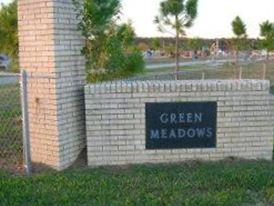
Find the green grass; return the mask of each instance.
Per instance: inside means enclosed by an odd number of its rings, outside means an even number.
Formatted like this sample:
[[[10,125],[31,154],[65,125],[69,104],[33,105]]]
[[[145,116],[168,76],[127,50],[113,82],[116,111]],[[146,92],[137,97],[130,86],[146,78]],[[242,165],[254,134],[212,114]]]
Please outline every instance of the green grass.
[[[126,168],[118,168],[110,167],[106,168],[74,170],[60,173],[52,173],[35,176],[29,178],[21,176],[14,176],[4,173],[0,174],[0,206],[46,205],[82,205],[148,205],[152,206],[165,205],[221,206],[250,205],[274,205],[274,163],[265,161],[252,161],[226,160],[226,161],[206,163],[195,162],[169,165],[152,165],[148,166],[144,165],[130,166]]]

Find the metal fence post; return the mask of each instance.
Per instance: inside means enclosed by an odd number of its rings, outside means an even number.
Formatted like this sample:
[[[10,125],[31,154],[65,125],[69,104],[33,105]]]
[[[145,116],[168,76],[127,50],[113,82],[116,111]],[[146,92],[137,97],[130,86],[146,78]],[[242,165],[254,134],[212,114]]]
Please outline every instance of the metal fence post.
[[[202,72],[202,78],[200,79],[205,80],[205,72]]]
[[[26,71],[22,71],[21,74],[21,91],[22,103],[22,107],[23,127],[23,147],[24,163],[26,174],[29,175],[31,174],[31,159],[30,142],[29,123],[28,103],[28,92],[27,83],[28,85],[27,73]]]
[[[240,66],[239,76],[239,80],[243,79],[242,78],[242,74],[243,70],[242,66]]]
[[[267,69],[266,64],[265,62],[263,65],[263,70],[262,79],[265,80],[266,78],[266,73]]]

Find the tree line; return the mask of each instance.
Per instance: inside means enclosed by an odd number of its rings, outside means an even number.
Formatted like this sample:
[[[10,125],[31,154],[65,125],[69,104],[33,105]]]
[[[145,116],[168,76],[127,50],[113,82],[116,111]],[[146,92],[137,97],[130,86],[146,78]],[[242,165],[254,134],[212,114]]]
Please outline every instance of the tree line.
[[[192,38],[185,37],[181,37],[180,39],[179,37],[179,49],[181,50],[190,51],[201,50],[204,48],[209,48],[217,41],[219,42],[220,48],[220,49],[225,50],[233,49],[232,48],[231,44],[233,40],[233,38],[219,38],[209,39],[196,37]],[[175,40],[171,37],[136,37],[135,42],[142,51],[151,50],[161,50],[165,51],[165,48],[168,52],[169,51],[168,47],[173,47],[173,52],[174,50]],[[252,38],[247,38],[246,40],[247,46],[249,49],[254,50],[259,50],[263,49],[262,43],[262,39],[256,38],[258,39]]]

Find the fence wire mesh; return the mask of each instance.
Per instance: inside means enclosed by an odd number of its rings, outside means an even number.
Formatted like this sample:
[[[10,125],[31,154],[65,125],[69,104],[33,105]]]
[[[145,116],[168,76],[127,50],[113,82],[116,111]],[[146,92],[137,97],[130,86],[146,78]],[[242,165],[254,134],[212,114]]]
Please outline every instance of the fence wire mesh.
[[[24,90],[23,97],[21,94],[20,83],[20,79],[23,79],[25,83],[25,88],[27,88],[27,75],[22,72],[22,76],[17,74],[8,74],[0,73],[0,171],[3,169],[9,171],[19,173],[27,172],[27,167],[31,168],[31,163],[28,139],[28,121],[24,121],[25,123],[24,128],[22,119],[28,119],[27,116],[28,101],[27,90]],[[163,70],[157,69],[149,70],[144,74],[129,78],[114,79],[113,81],[123,80],[129,81],[164,80],[172,80],[176,79],[180,80],[203,79],[266,79],[270,80],[272,93],[274,93],[274,61],[272,60],[266,65],[262,62],[252,62],[240,65],[240,70],[234,70],[233,65],[227,64],[217,65],[213,64],[209,64],[191,68],[181,68],[179,72],[176,73],[172,72],[173,68],[168,68]],[[49,78],[47,77],[41,76],[36,78]],[[24,109],[22,112],[22,102],[23,102]],[[26,101],[21,101],[22,97]]]
[[[0,170],[6,170],[12,172],[23,172],[23,149],[22,126],[22,115],[21,104],[20,75],[14,74],[0,74]]]
[[[181,66],[178,72],[174,72],[174,67],[163,68],[159,68],[147,69],[146,73],[135,77],[129,78],[129,80],[173,80],[176,78],[179,80],[190,80],[213,79],[267,79],[272,80],[273,76],[274,68],[274,60],[270,61],[266,66],[264,61],[259,61],[243,61],[239,62],[237,69],[233,63],[229,62],[221,62],[221,63],[213,61],[207,61],[202,65],[195,65],[195,62],[191,62],[194,64],[191,66]]]

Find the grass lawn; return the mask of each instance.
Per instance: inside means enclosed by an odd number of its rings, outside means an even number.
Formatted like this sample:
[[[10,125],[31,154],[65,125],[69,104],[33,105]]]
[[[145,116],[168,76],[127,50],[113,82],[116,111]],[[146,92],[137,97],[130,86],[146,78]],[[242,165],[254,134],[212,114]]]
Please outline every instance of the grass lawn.
[[[0,206],[47,205],[49,205],[114,205],[153,205],[157,206],[162,205],[182,205],[205,206],[224,205],[228,206],[243,205],[274,205],[274,163],[265,161],[254,161],[226,160],[226,161],[206,163],[196,162],[167,165],[141,165],[118,168],[111,167],[107,168],[71,170],[59,173],[55,172],[31,177],[15,176],[4,173],[0,173]]]

